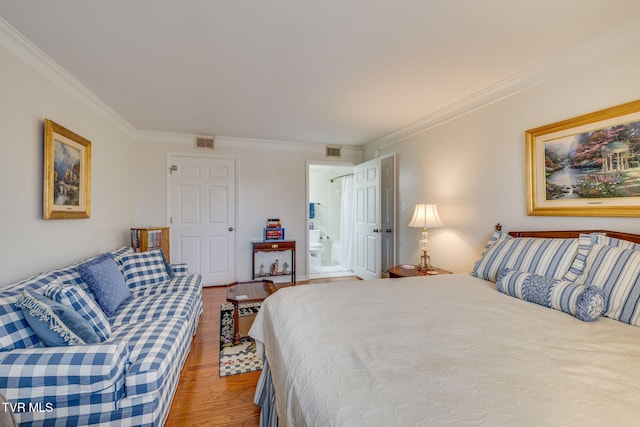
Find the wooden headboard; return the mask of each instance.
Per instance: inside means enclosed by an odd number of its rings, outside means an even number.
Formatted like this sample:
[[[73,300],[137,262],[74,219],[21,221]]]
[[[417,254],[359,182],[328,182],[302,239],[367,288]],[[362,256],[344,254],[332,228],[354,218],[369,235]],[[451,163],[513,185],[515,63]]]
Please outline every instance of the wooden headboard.
[[[603,233],[610,237],[633,242],[636,243],[640,243],[640,235],[631,233],[606,230],[550,230],[545,231],[512,231],[507,233],[513,237],[529,237],[552,238],[578,238],[581,233]],[[496,230],[500,231],[502,227],[499,223],[496,226]]]

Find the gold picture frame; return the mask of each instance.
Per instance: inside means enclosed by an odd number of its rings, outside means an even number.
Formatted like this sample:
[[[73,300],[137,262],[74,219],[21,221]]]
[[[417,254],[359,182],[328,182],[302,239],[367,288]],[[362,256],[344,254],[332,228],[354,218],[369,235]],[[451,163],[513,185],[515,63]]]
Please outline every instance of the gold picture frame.
[[[49,119],[44,120],[44,174],[43,197],[43,219],[73,219],[90,217],[91,157],[91,142]]]
[[[639,100],[525,131],[526,152],[527,215],[566,216],[595,216],[628,217],[640,216],[640,100]]]

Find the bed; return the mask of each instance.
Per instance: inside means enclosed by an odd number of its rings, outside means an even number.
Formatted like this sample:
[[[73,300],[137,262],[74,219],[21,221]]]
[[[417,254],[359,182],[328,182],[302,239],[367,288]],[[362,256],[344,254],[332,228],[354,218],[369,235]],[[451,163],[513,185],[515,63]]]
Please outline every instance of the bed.
[[[261,425],[301,426],[584,425],[637,425],[640,419],[640,284],[640,235],[602,231],[495,233],[489,239],[472,273],[435,276],[331,283],[284,288],[265,300],[250,331],[266,361],[254,399],[262,408]]]

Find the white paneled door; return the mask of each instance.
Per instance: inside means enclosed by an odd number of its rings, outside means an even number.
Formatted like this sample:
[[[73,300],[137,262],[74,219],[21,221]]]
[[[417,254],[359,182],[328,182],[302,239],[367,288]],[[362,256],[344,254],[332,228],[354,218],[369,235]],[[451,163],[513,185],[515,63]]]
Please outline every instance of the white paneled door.
[[[170,160],[170,196],[171,258],[173,262],[183,262],[188,264],[190,272],[200,273],[203,277],[203,286],[223,285],[235,281],[235,263],[236,173],[236,159],[171,155]]]
[[[354,273],[359,277],[365,280],[373,279],[381,277],[381,216],[380,193],[380,163],[378,158],[355,166],[354,172],[356,195],[355,230],[355,237],[354,241],[355,251]]]

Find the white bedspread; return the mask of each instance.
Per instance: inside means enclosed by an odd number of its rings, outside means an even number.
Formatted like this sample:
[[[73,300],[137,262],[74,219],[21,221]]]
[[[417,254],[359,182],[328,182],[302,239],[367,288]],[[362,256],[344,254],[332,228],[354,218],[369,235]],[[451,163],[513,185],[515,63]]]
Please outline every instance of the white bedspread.
[[[640,328],[603,318],[593,323],[582,322],[567,314],[497,293],[494,284],[464,274],[423,277],[306,285],[282,289],[265,301],[250,331],[251,336],[263,343],[273,378],[277,398],[276,406],[282,426],[433,426],[452,425],[525,426],[640,425]]]

